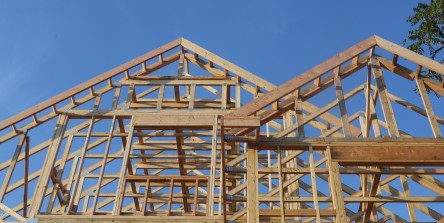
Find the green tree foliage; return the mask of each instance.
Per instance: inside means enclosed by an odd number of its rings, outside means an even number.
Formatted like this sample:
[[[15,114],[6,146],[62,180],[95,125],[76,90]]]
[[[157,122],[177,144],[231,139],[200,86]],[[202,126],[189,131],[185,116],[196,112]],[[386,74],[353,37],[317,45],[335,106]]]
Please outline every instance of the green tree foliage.
[[[404,40],[404,44],[408,44],[409,49],[423,55],[427,55],[432,59],[444,64],[444,0],[430,0],[430,4],[420,3],[413,9],[414,13],[412,16],[408,17],[407,22],[409,22],[415,29],[408,31],[408,37]],[[424,70],[421,75],[433,79],[440,81],[442,80],[442,76],[434,71]]]

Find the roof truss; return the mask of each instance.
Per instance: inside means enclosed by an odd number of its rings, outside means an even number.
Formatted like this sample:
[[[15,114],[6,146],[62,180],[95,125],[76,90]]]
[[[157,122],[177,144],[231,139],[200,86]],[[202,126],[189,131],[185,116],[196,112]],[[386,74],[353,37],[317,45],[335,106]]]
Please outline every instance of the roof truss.
[[[428,203],[444,203],[443,165],[441,133],[444,122],[441,111],[434,109],[428,90],[444,96],[444,81],[439,83],[421,76],[421,69],[427,68],[444,75],[444,66],[438,63],[376,36],[372,36],[278,87],[228,61],[183,38],[176,40],[100,75],[0,123],[0,149],[14,152],[0,163],[0,173],[5,175],[0,192],[0,209],[4,214],[0,219],[22,221],[30,217],[45,221],[63,221],[66,214],[78,221],[109,221],[109,214],[115,220],[162,221],[161,216],[170,216],[168,220],[216,221],[276,221],[280,219],[310,221],[367,221],[372,220],[417,221],[416,211],[422,212],[435,221],[443,218],[444,213]],[[402,129],[393,106],[393,102],[427,119],[433,135],[426,138],[417,138]],[[420,95],[422,105],[402,99],[392,92],[385,80],[387,71],[394,73],[409,81],[414,81]],[[159,71],[175,64],[179,65],[173,75],[159,75]],[[350,88],[346,79],[356,77],[358,72],[363,72],[360,82]],[[405,214],[390,207],[393,203],[405,203]],[[362,97],[362,107],[355,108],[349,104],[357,97]],[[320,105],[318,98],[333,93],[333,99]],[[416,193],[418,187],[436,194],[428,197]],[[14,202],[12,198],[22,192],[23,202]],[[192,66],[204,70],[206,75],[197,75]],[[417,69],[411,69],[404,65],[405,60],[415,65]],[[358,180],[340,180],[349,175],[356,176]],[[56,125],[54,131],[46,131],[51,123]],[[395,180],[401,181],[402,188],[395,186]],[[426,153],[420,154],[424,147],[430,148]]]

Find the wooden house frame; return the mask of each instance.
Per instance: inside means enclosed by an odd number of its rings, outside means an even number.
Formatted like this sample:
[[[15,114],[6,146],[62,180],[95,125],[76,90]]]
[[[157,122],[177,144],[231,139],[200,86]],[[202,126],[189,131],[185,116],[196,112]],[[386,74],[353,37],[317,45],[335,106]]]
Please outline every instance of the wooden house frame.
[[[0,221],[34,222],[314,222],[418,222],[425,218],[437,221],[444,219],[444,142],[442,135],[444,120],[434,108],[429,91],[444,96],[444,77],[441,83],[421,75],[423,68],[444,75],[444,66],[377,36],[372,36],[281,85],[277,86],[185,39],[181,38],[134,59],[5,120],[0,123],[0,150],[4,155],[0,162]],[[419,118],[427,119],[432,134],[427,137],[416,137],[401,129],[393,107],[394,103],[411,111]],[[415,104],[392,93],[386,82],[387,74],[393,74],[415,83],[422,104]],[[311,101],[328,90],[334,93],[334,99],[321,107]],[[362,107],[351,109],[349,99],[361,94]],[[363,81],[346,87],[348,77],[359,76]],[[174,71],[162,76],[158,71],[175,65]],[[416,193],[412,187],[420,187],[424,193]],[[200,68],[206,75],[196,75]],[[399,205],[405,206],[405,212],[398,209]]]

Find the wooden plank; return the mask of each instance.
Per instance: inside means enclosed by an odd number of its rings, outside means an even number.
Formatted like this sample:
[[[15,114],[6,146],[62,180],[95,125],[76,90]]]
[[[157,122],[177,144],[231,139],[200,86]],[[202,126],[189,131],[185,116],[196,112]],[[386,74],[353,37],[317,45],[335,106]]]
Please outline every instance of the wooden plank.
[[[223,125],[224,127],[235,128],[250,128],[259,127],[261,126],[259,117],[236,117],[224,116],[222,120],[223,120]]]
[[[207,190],[208,199],[207,210],[209,216],[213,216],[214,214],[214,199],[215,187],[216,179],[217,149],[217,143],[218,121],[218,116],[215,116],[213,122],[212,138],[211,143],[211,156],[210,173],[210,177],[209,186]]]
[[[191,127],[189,128],[196,127],[205,127],[212,128],[214,121],[214,115],[175,115],[153,114],[147,114],[143,115],[134,115],[134,124],[136,128],[141,127]]]
[[[298,135],[299,138],[305,138],[305,132],[304,123],[305,125],[303,112],[302,105],[302,99],[299,95],[296,100],[295,98],[295,110],[297,127]]]
[[[257,169],[258,169],[257,150],[249,144],[247,150],[247,221],[252,223],[259,222],[259,209],[258,190],[259,184],[258,186]]]
[[[338,103],[340,110],[342,125],[344,134],[346,138],[350,138],[352,135],[351,136],[350,124],[348,121],[348,116],[345,101],[343,92],[342,88],[342,84],[339,75],[340,71],[340,67],[336,67],[334,72],[335,74],[334,79],[334,83],[336,88],[336,92]]]
[[[340,174],[367,174],[365,175],[374,174],[388,174],[399,175],[404,174],[404,175],[408,174],[421,175],[444,175],[444,169],[442,168],[436,169],[438,168],[423,168],[401,167],[394,167],[390,168],[388,167],[384,169],[379,169],[364,167],[345,167],[340,169]],[[287,174],[310,174],[310,168],[282,168],[282,173]],[[266,173],[269,174],[274,173],[278,173],[278,168],[274,167],[268,167],[264,168],[259,168],[257,173],[262,174]],[[328,168],[316,168],[315,171],[318,174],[328,174]],[[235,166],[231,172],[240,173],[246,173],[246,168],[235,168]]]
[[[189,92],[189,109],[191,112],[194,108],[195,100],[196,89],[196,85],[195,84],[191,84],[191,86]]]
[[[285,215],[288,217],[306,217],[311,216],[316,217],[317,213],[317,211],[308,209],[301,209],[297,210],[285,210]],[[281,216],[280,213],[283,210],[279,209],[272,209],[270,210],[259,210],[259,215],[262,217],[277,217]],[[333,210],[320,210],[319,212],[320,216],[324,217],[328,217],[335,216],[336,212]]]
[[[174,179],[170,179],[169,196],[168,200],[168,204],[166,212],[166,216],[170,216],[172,204],[173,196],[174,183]]]
[[[236,108],[240,108],[241,106],[241,88],[239,84],[238,83],[235,87],[235,106]]]
[[[405,78],[412,81],[413,80],[414,80],[416,75],[414,71],[410,70],[410,69],[399,64],[394,64],[389,60],[381,56],[376,56],[376,57],[380,62],[382,67],[388,70]]]
[[[225,82],[222,86],[221,99],[221,110],[226,110],[227,108],[227,99],[229,102],[228,88],[226,83]]]
[[[95,101],[93,107],[93,109],[97,110],[99,108],[102,97],[102,94],[100,94],[96,96]]]
[[[182,148],[184,138],[181,136],[176,136],[176,142],[178,158],[177,162],[179,165],[179,171],[181,176],[185,176],[187,175],[187,171],[185,170],[184,165],[186,161],[183,157],[184,156],[185,156],[184,150]],[[190,194],[189,193],[188,187],[185,184],[185,182],[181,182],[181,184],[182,194],[186,195]],[[183,205],[184,211],[188,212],[190,209],[189,205],[188,204],[187,199],[184,198],[183,201]],[[181,130],[177,130],[176,128],[175,132],[178,133],[183,133],[183,131]]]
[[[209,79],[205,80],[206,79],[198,80],[183,79],[179,80],[152,80],[136,79],[133,79],[129,80],[120,80],[121,84],[125,86],[133,84],[136,86],[157,86],[161,85],[170,86],[190,86],[194,84],[198,86],[221,86],[225,84],[226,85],[234,86],[237,84],[237,80],[232,79],[216,80]]]
[[[163,83],[160,87],[158,95],[157,104],[157,109],[158,111],[162,110],[162,105],[164,98],[163,100],[164,96],[165,86]]]
[[[278,147],[277,156],[279,157],[277,158],[278,172],[279,196],[280,208],[280,212],[281,222],[285,222],[285,209],[286,209],[284,201],[284,190],[283,183],[284,185],[282,174],[282,152],[280,151],[280,147]]]
[[[198,208],[198,204],[197,200],[199,191],[198,188],[199,190],[199,179],[196,179],[195,187],[194,191],[194,195],[193,210],[193,216],[197,216],[196,215]]]
[[[165,216],[143,216],[145,217],[137,216],[108,216],[104,215],[100,216],[96,216],[92,220],[90,215],[81,215],[69,217],[64,216],[50,215],[39,215],[37,218],[39,223],[76,223],[90,223],[94,222],[99,223],[107,223],[111,222],[118,223],[129,223],[127,222],[135,223],[139,223],[154,222],[158,223],[166,221]],[[177,223],[209,223],[207,222],[216,223],[224,223],[223,218],[218,216],[211,217],[205,216],[198,216],[194,217],[186,216],[168,216],[168,222]]]
[[[320,215],[320,209],[318,201],[318,194],[316,178],[314,158],[313,151],[313,149],[310,145],[309,150],[309,158],[310,174],[312,186],[312,192],[314,204],[314,208],[316,211],[316,222],[319,223],[321,222]]]
[[[333,205],[336,211],[335,222],[339,223],[346,222],[347,222],[347,216],[345,210],[345,204],[344,202],[342,186],[340,178],[339,165],[336,161],[333,161],[331,154],[331,150],[328,146],[325,155],[327,159],[326,164],[327,162],[327,167],[329,170],[328,183],[329,181],[330,192],[332,197]]]
[[[360,196],[348,196],[343,198],[345,203],[371,203],[369,202],[378,203],[383,202],[406,203],[413,203],[430,202],[439,203],[444,201],[444,196],[416,196],[410,197],[388,196],[362,197]],[[285,202],[313,202],[313,197],[309,197],[305,196],[306,197],[295,197],[287,198]],[[260,196],[259,199],[260,202],[278,202],[280,198],[276,197],[266,197]],[[324,196],[322,197],[318,197],[319,202],[325,203],[330,202],[334,202],[331,196]],[[346,209],[342,210],[345,211]]]
[[[22,208],[23,217],[26,217],[27,215],[28,201],[28,187],[29,181],[28,183],[29,173],[29,154],[30,140],[28,135],[25,140],[26,142],[25,152],[24,165],[24,182],[23,186],[24,190],[23,199],[23,210]]]
[[[377,164],[392,165],[400,164],[405,165],[414,165],[423,166],[444,165],[444,147],[434,147],[426,148],[422,146],[392,146],[378,147],[370,146],[348,147],[334,146],[331,148],[332,159],[344,165],[352,165],[361,166],[365,164],[373,166]]]
[[[4,211],[7,214],[11,216],[21,222],[26,222],[26,219],[22,216],[16,212],[12,210],[12,209],[0,202],[0,210]]]
[[[428,94],[422,78],[417,77],[415,80],[423,103],[425,108],[430,125],[435,138],[439,138],[442,136],[441,131],[436,118],[432,105],[428,96]]]
[[[389,134],[393,137],[400,137],[399,131],[397,126],[396,121],[388,94],[387,86],[386,85],[383,76],[379,61],[375,58],[377,57],[372,57],[369,62],[369,66],[371,66],[372,71],[377,84],[377,87],[379,95],[380,101],[384,116],[388,126]]]
[[[370,130],[371,122],[374,117],[372,116],[370,106],[373,105],[374,107],[374,102],[371,97],[371,70],[369,66],[367,66],[367,78],[365,87],[364,91],[366,104],[365,113],[365,119],[364,123],[361,124],[362,134],[364,138],[368,138]]]
[[[239,109],[238,109],[229,114],[235,116],[249,116],[285,96],[293,92],[297,89],[312,81],[332,69],[344,63],[359,54],[373,47],[376,43],[373,36],[342,52],[330,59],[297,76],[289,81],[274,89],[270,91],[266,94],[250,102]]]

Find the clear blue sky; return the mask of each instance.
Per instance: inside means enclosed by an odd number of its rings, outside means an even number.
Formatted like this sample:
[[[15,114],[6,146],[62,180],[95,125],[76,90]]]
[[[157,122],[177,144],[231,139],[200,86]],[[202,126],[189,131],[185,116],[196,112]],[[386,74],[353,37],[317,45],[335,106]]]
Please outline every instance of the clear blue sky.
[[[359,1],[221,1],[142,1],[84,1],[0,1],[0,103],[3,108],[0,112],[1,120],[49,98],[135,57],[179,37],[184,37],[260,76],[278,85],[373,34],[379,35],[396,43],[401,43],[410,27],[405,21],[411,13],[416,1],[404,1],[400,0],[363,2]]]

